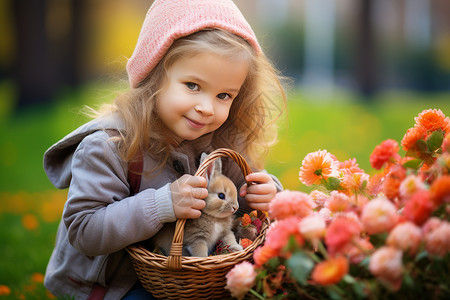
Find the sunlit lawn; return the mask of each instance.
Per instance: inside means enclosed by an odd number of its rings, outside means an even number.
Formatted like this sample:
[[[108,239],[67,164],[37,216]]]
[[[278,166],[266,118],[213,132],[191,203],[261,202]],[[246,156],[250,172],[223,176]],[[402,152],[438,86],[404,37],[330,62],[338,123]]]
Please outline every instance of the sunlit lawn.
[[[45,268],[53,247],[56,230],[67,192],[56,190],[48,181],[42,169],[42,156],[45,149],[83,122],[87,120],[79,111],[85,103],[93,105],[100,99],[110,99],[112,94],[108,90],[89,87],[77,92],[62,93],[55,105],[32,109],[13,114],[11,108],[12,89],[10,84],[5,83],[0,85],[0,174],[0,299],[43,299],[51,297],[45,290],[42,284]],[[360,103],[353,94],[340,92],[329,96],[312,96],[294,92],[289,98],[289,118],[281,123],[280,141],[271,151],[267,165],[267,169],[279,177],[286,188],[293,189],[304,189],[298,181],[298,171],[302,160],[308,152],[325,149],[332,153],[341,161],[355,157],[365,171],[372,174],[369,162],[369,156],[374,147],[385,139],[390,138],[400,141],[406,130],[413,125],[414,117],[424,109],[431,108],[440,108],[446,115],[450,115],[450,94],[428,95],[421,95],[409,93],[398,93],[384,94],[377,97],[369,104]]]

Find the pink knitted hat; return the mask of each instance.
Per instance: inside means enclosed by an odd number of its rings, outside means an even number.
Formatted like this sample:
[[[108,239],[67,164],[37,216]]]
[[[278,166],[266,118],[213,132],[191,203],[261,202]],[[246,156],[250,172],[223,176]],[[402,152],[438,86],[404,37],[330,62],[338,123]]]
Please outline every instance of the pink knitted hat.
[[[131,87],[135,88],[150,72],[162,58],[168,49],[176,39],[196,32],[208,28],[215,28],[222,29],[237,35],[243,38],[249,42],[257,52],[262,52],[256,37],[247,21],[234,3],[230,0],[155,0],[148,11],[141,30],[134,53],[128,61],[126,66]]]

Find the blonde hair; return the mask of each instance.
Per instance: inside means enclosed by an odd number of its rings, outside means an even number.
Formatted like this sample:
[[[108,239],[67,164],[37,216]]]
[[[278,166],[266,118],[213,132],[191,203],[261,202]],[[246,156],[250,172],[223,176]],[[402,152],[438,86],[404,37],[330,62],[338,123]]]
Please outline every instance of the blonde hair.
[[[144,80],[137,87],[117,97],[112,105],[102,107],[98,114],[104,114],[113,111],[119,114],[124,123],[125,131],[119,139],[119,151],[124,161],[131,161],[140,153],[148,152],[152,155],[158,157],[161,162],[160,167],[165,165],[173,147],[161,133],[164,126],[157,115],[156,108],[157,97],[168,69],[179,59],[206,52],[212,52],[226,57],[242,59],[248,61],[249,71],[238,95],[233,101],[228,118],[213,135],[212,146],[216,148],[225,147],[233,149],[242,154],[253,168],[262,170],[264,159],[270,146],[276,141],[277,131],[276,120],[286,108],[286,97],[277,71],[262,53],[255,53],[254,49],[243,39],[229,32],[217,29],[201,31],[175,41],[163,58]],[[130,131],[134,134],[125,134]]]

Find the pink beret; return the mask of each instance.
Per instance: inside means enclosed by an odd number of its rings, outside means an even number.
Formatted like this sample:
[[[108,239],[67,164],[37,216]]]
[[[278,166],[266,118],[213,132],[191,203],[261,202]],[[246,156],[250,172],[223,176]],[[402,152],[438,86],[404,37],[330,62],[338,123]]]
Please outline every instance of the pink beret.
[[[126,66],[131,87],[136,88],[141,81],[145,79],[150,72],[162,58],[175,40],[179,38],[207,28],[215,28],[222,29],[237,35],[248,41],[258,53],[262,51],[254,33],[247,21],[234,3],[230,0],[155,0],[148,11],[145,19],[134,51]]]

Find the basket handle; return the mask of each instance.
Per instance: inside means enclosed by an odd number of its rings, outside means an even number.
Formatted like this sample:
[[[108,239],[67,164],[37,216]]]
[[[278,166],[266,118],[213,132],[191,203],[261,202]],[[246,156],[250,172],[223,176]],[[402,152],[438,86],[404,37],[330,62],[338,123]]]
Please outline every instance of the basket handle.
[[[243,173],[244,177],[251,173],[252,173],[251,169],[248,164],[245,160],[240,154],[233,150],[225,148],[220,148],[210,153],[201,164],[196,172],[194,176],[203,176],[205,175],[209,165],[214,162],[215,159],[222,157],[228,157],[234,160],[238,165]],[[184,227],[187,219],[178,219],[176,223],[175,231],[169,255],[167,259],[167,268],[174,270],[180,270],[182,266],[182,260],[181,262],[184,233]]]

